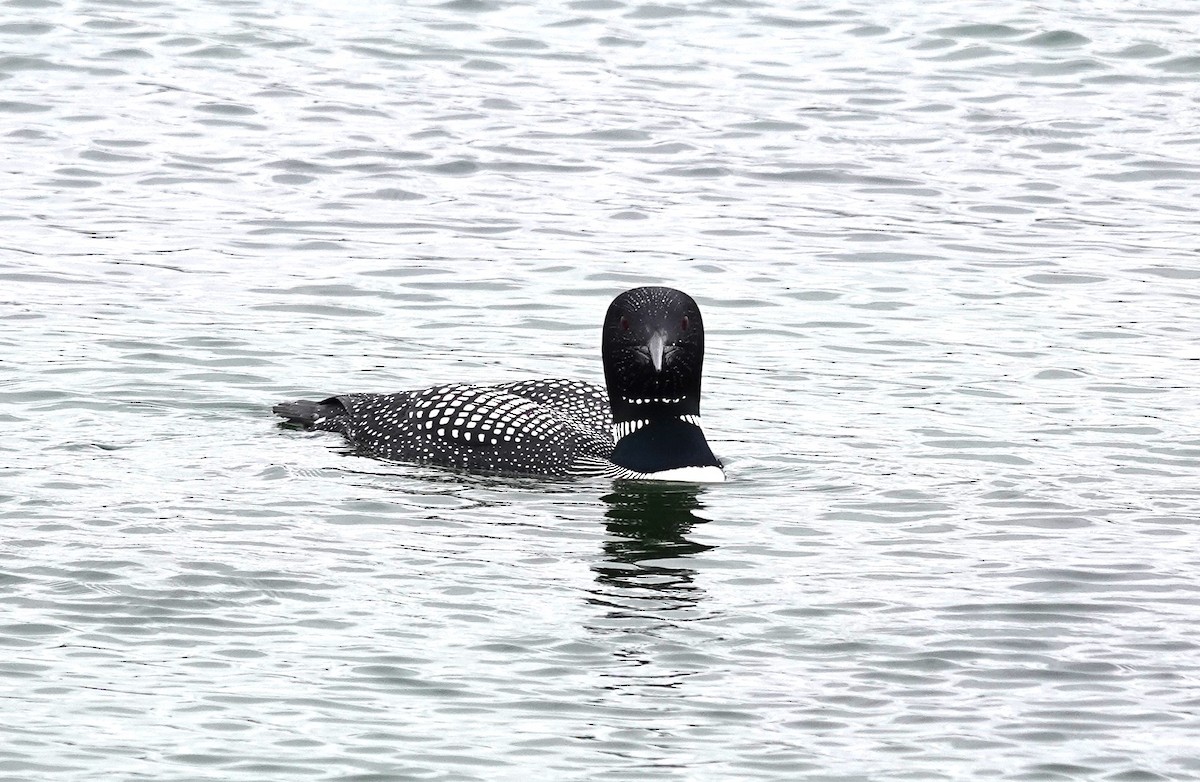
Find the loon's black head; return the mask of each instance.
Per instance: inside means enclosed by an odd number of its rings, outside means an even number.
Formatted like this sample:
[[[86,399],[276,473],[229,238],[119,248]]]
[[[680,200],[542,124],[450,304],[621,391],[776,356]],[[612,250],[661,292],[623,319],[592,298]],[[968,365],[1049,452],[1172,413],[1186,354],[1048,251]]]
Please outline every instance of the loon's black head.
[[[698,415],[704,350],[704,332],[700,311],[695,301],[684,292],[664,287],[642,287],[623,292],[610,305],[604,323],[602,341],[602,354],[606,383],[615,423],[633,420]]]

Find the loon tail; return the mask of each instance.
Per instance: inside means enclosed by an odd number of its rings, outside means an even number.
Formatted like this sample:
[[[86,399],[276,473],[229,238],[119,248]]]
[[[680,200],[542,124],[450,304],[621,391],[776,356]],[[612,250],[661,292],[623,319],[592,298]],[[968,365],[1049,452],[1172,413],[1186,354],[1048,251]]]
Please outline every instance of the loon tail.
[[[335,398],[317,402],[302,400],[277,404],[272,409],[273,413],[285,419],[282,425],[310,429],[329,429],[338,431],[338,421],[346,415],[346,408]]]

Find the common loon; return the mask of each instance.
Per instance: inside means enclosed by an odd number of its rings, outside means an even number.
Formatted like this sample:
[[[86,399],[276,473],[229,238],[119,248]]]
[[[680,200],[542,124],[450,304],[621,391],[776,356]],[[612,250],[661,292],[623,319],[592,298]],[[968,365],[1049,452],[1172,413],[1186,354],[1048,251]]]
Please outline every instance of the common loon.
[[[487,386],[456,384],[390,394],[351,394],[332,396],[319,402],[305,401],[277,404],[272,410],[290,426],[343,433],[360,454],[396,461],[439,465],[478,472],[526,476],[581,476],[709,482],[725,480],[722,465],[711,450],[698,423],[704,344],[703,324],[697,303],[684,292],[664,287],[640,287],[619,294],[607,310],[602,333],[602,358],[607,389],[587,382],[562,379],[530,380]]]

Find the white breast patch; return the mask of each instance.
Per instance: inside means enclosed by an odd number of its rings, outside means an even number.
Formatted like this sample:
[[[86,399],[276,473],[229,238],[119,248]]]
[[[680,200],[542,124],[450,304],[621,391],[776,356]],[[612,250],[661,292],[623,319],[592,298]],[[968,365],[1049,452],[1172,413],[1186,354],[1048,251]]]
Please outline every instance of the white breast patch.
[[[691,466],[665,470],[651,473],[644,473],[638,474],[638,479],[649,480],[674,481],[700,483],[709,483],[722,482],[726,479],[723,470],[716,466]]]

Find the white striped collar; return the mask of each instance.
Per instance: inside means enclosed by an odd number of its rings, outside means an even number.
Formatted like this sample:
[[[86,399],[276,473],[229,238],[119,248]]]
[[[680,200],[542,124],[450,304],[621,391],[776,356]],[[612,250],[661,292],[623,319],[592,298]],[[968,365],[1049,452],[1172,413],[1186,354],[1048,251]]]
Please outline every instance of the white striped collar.
[[[650,419],[634,419],[613,424],[613,433],[614,441],[618,442],[633,433],[639,430],[650,423]],[[680,421],[696,426],[700,426],[700,415],[686,414],[677,417]]]

